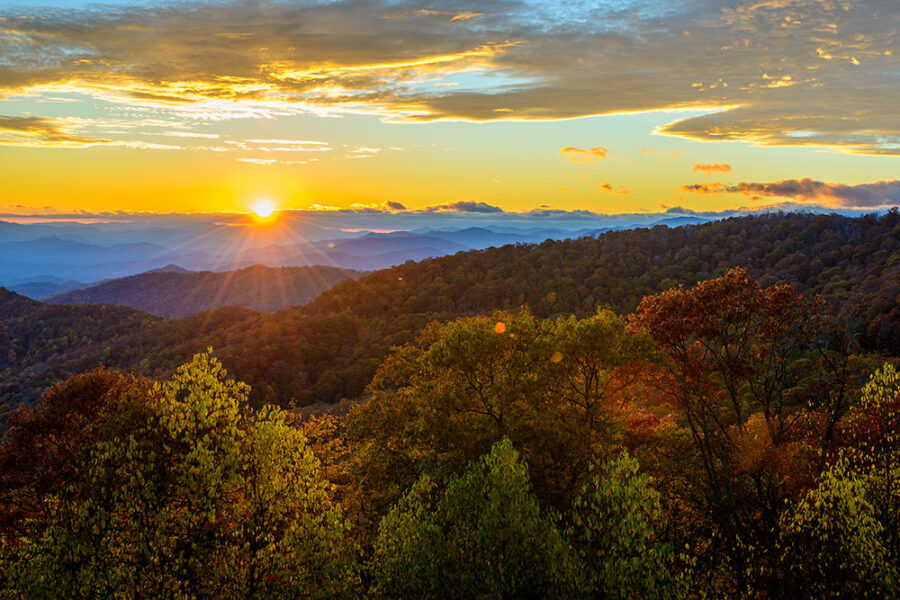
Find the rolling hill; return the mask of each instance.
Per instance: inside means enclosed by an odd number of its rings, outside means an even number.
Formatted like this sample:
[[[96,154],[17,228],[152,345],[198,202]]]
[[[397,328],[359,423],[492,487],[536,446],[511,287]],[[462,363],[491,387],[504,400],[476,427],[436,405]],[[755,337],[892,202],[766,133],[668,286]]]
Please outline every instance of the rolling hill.
[[[239,306],[262,312],[268,312],[306,303],[341,280],[359,276],[358,272],[338,268],[317,266],[272,268],[258,265],[235,271],[223,272],[191,272],[169,266],[149,272],[104,282],[97,285],[52,296],[44,300],[51,304],[97,304],[104,303],[132,307],[157,316],[176,318],[227,306]]]
[[[260,314],[245,309],[223,308],[181,319],[160,319],[132,309],[104,306],[54,306],[31,301],[7,292],[0,301],[0,347],[15,349],[15,362],[0,352],[0,403],[34,402],[51,381],[89,368],[98,362],[155,377],[164,377],[198,351],[212,345],[233,375],[253,385],[252,401],[307,404],[359,397],[390,347],[410,341],[430,321],[527,306],[541,318],[564,314],[589,315],[601,304],[624,314],[633,310],[644,295],[718,276],[734,266],[744,266],[764,285],[787,281],[807,293],[820,293],[865,350],[900,355],[900,213],[894,210],[885,215],[855,218],[797,213],[735,218],[698,225],[607,232],[593,237],[473,251],[402,265],[338,283],[305,306]]]

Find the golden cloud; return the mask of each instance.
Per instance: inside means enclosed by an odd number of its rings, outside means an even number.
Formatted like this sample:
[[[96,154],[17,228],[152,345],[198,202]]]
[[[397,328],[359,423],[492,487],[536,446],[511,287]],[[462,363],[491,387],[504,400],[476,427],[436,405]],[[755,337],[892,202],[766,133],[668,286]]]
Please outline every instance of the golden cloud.
[[[686,192],[704,194],[733,193],[742,194],[757,199],[763,197],[787,198],[796,201],[809,203],[813,202],[841,208],[874,208],[900,205],[900,180],[881,181],[852,185],[841,183],[827,183],[807,178],[803,179],[788,179],[765,183],[753,182],[743,182],[736,185],[728,185],[718,182],[707,184],[699,183],[682,186],[682,190]]]
[[[695,164],[693,167],[693,172],[702,172],[708,175],[712,175],[714,173],[726,173],[731,171],[732,169],[731,165],[727,163],[710,163],[708,164]]]
[[[109,140],[102,140],[79,136],[70,132],[65,122],[53,119],[41,117],[32,117],[4,116],[0,115],[0,145],[35,146],[83,147],[92,145],[109,143]]]
[[[898,26],[895,0],[874,0],[852,4],[813,0],[683,3],[662,18],[646,10],[624,16],[600,8],[588,18],[577,10],[562,14],[548,7],[484,0],[477,9],[434,10],[384,0],[331,2],[303,5],[268,0],[182,3],[162,7],[0,12],[0,96],[74,89],[125,104],[151,105],[202,118],[255,117],[297,113],[368,112],[400,120],[547,120],[640,111],[697,109],[705,112],[661,127],[660,133],[700,140],[741,140],[767,145],[810,145],[857,153],[900,154],[900,114],[895,107],[897,66],[890,46]],[[473,86],[421,85],[426,81],[473,71],[489,75]]]
[[[559,154],[568,160],[575,163],[585,163],[593,161],[596,159],[601,159],[606,157],[608,153],[608,149],[600,146],[595,146],[588,149],[573,147],[565,147],[560,150]]]
[[[623,186],[620,186],[617,190],[612,186],[608,180],[604,180],[599,186],[604,192],[611,193],[615,193],[619,194],[626,195],[630,193],[630,189]]]

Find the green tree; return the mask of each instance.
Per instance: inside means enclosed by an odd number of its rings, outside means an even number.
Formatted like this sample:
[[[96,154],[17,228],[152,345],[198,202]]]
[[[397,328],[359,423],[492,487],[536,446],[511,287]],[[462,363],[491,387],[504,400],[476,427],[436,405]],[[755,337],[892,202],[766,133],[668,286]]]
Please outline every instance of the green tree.
[[[800,598],[845,599],[895,599],[900,591],[896,558],[892,561],[884,542],[885,532],[884,524],[878,520],[876,511],[869,499],[871,482],[854,471],[845,460],[841,460],[824,472],[817,487],[810,491],[783,517],[782,530],[783,561],[792,574],[793,596]]]
[[[688,582],[686,578],[675,573],[673,545],[660,541],[659,534],[665,526],[660,495],[651,485],[652,481],[649,475],[639,473],[638,461],[624,452],[619,457],[597,466],[574,500],[571,517],[572,525],[569,533],[584,563],[592,597],[614,600],[634,598],[655,599],[668,599],[683,596]]]
[[[328,483],[319,477],[318,464],[300,431],[289,428],[280,409],[247,410],[247,385],[231,380],[219,361],[202,353],[178,370],[172,380],[153,387],[144,411],[128,413],[93,444],[84,461],[50,493],[44,511],[32,513],[22,535],[7,541],[3,567],[8,594],[32,598],[261,598],[275,595],[315,598],[334,597],[354,583],[351,548],[345,540],[346,526],[339,507],[330,501]]]
[[[527,466],[508,438],[504,438],[483,458],[469,467],[462,476],[451,476],[441,492],[428,476],[421,477],[382,520],[374,547],[372,570],[375,581],[373,593],[378,598],[571,598],[579,592],[580,578],[577,557],[551,518],[542,513],[530,487]]]
[[[506,435],[528,458],[537,497],[561,510],[568,507],[579,478],[583,477],[591,461],[608,452],[616,441],[613,423],[622,393],[635,379],[632,365],[654,356],[649,336],[625,333],[625,320],[603,309],[588,319],[539,320],[527,311],[466,318],[444,324],[432,323],[415,343],[398,348],[382,365],[369,389],[373,397],[353,413],[351,433],[354,439],[358,474],[365,487],[372,491],[373,513],[382,514],[423,471],[438,480],[461,471]]]
[[[892,598],[900,594],[900,462],[900,374],[892,364],[884,364],[861,390],[859,402],[852,407],[838,429],[838,437],[841,444],[836,461],[822,475],[816,487],[782,516],[784,561],[793,575],[799,596],[829,598]]]
[[[893,364],[886,364],[874,374],[862,390],[859,403],[850,410],[842,427],[843,455],[857,473],[863,474],[868,482],[868,496],[876,512],[876,517],[884,526],[885,544],[894,562],[900,567],[900,373]]]

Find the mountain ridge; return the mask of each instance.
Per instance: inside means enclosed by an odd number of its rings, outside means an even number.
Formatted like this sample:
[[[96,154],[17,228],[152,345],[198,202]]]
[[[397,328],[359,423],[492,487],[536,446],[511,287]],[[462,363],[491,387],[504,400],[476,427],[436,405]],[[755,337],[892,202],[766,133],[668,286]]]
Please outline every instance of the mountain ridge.
[[[900,212],[892,211],[884,215],[855,218],[797,213],[744,217],[674,228],[664,226],[609,232],[592,237],[471,251],[404,264],[338,283],[306,305],[264,314],[237,308],[222,308],[180,319],[162,319],[131,309],[104,305],[58,306],[38,303],[27,305],[28,314],[0,320],[0,347],[15,347],[18,362],[11,364],[0,352],[0,403],[34,402],[44,388],[65,376],[91,368],[98,362],[153,377],[165,377],[197,352],[212,346],[232,374],[252,385],[251,401],[303,405],[359,397],[391,347],[410,342],[427,323],[527,306],[539,318],[571,314],[587,316],[603,305],[625,315],[635,308],[643,296],[722,275],[733,266],[745,267],[762,284],[791,283],[804,293],[820,293],[865,350],[900,354],[900,229]]]
[[[223,272],[191,271],[178,267],[174,270],[168,267],[122,278],[106,281],[89,287],[44,298],[48,304],[112,304],[132,307],[160,317],[177,318],[228,306],[238,306],[261,312],[268,312],[307,303],[324,290],[345,278],[360,276],[359,271],[319,266],[287,267],[269,267],[262,265],[254,265],[240,270]]]

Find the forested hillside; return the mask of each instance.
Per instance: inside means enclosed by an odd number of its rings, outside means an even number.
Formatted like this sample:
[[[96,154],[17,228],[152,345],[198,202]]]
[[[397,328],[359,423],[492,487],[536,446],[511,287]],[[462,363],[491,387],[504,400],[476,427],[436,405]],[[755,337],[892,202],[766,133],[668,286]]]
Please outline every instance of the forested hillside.
[[[342,280],[359,276],[357,271],[322,266],[273,268],[258,265],[235,271],[219,272],[168,272],[160,270],[108,281],[97,285],[56,295],[44,300],[51,304],[94,304],[105,303],[132,307],[162,317],[177,318],[228,306],[239,306],[262,312],[269,312],[307,303],[320,293]]]
[[[447,599],[489,598],[701,600],[894,599],[900,591],[900,374],[890,361],[862,353],[817,296],[800,294],[792,285],[762,286],[743,269],[731,269],[724,276],[645,297],[627,318],[602,308],[590,316],[542,319],[523,309],[430,323],[411,343],[395,349],[381,363],[363,401],[344,414],[303,415],[270,406],[254,409],[245,384],[233,379],[217,358],[201,352],[169,377],[155,381],[99,369],[72,377],[49,391],[36,408],[16,411],[0,446],[0,595],[16,598],[216,598]]]
[[[604,233],[599,236],[531,245],[513,245],[410,263],[341,282],[305,306],[262,315],[227,308],[178,320],[155,320],[134,316],[115,326],[123,334],[101,344],[105,351],[97,355],[98,340],[79,321],[93,318],[89,307],[45,308],[28,319],[2,323],[4,339],[17,343],[18,353],[55,364],[59,374],[77,372],[99,356],[112,366],[135,370],[139,373],[162,378],[201,349],[211,345],[239,378],[253,385],[252,400],[305,404],[359,397],[391,346],[411,341],[428,322],[527,306],[536,316],[591,315],[599,304],[622,314],[632,311],[645,295],[719,276],[735,265],[744,267],[763,284],[792,283],[803,292],[819,293],[866,350],[900,353],[900,213],[892,211],[881,217],[846,218],[837,215],[785,214],[753,216],[678,228],[657,227]],[[3,402],[35,401],[47,380],[19,375],[35,362],[10,363],[0,356],[0,373],[16,386],[3,394]],[[88,331],[73,338],[65,330]]]
[[[130,308],[106,305],[90,306],[54,306],[35,301],[0,288],[0,392],[0,420],[4,417],[8,409],[24,401],[33,402],[43,390],[72,374],[91,369],[98,364],[131,365],[139,366],[143,351],[150,349],[140,347],[140,332],[149,330],[160,319]]]

